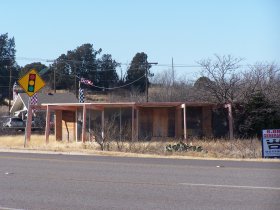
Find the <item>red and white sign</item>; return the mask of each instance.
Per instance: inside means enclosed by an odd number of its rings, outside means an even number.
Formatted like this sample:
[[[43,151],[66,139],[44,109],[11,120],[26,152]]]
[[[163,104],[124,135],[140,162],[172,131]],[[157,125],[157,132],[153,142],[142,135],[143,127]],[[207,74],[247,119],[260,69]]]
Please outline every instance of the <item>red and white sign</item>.
[[[263,130],[262,146],[263,152],[262,150],[263,156],[263,158],[270,157],[270,158],[275,157],[276,157],[280,158],[280,129],[270,129],[268,130]]]

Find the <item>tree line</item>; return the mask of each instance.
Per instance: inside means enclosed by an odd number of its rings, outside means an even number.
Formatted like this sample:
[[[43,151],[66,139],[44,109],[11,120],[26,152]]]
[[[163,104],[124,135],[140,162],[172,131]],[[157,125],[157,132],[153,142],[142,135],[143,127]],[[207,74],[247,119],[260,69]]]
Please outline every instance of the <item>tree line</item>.
[[[223,55],[225,56],[214,55],[214,57],[200,60],[198,63],[201,67],[200,77],[196,81],[192,82],[178,79],[174,84],[172,77],[172,71],[165,71],[156,77],[152,84],[156,84],[161,90],[150,95],[150,100],[155,101],[196,101],[213,102],[222,106],[228,103],[232,103],[233,109],[234,127],[236,136],[246,138],[248,137],[261,136],[262,129],[280,129],[280,67],[275,63],[258,63],[251,65],[241,65],[242,58],[237,58],[231,55]],[[226,112],[224,112],[224,118],[226,119]]]
[[[56,89],[64,89],[76,92],[78,88],[78,83],[81,78],[85,78],[93,82],[93,86],[84,86],[84,88],[98,91],[102,90],[103,91],[118,86],[124,86],[131,90],[136,90],[142,92],[145,90],[145,86],[146,76],[150,77],[150,74],[146,74],[151,67],[147,62],[148,56],[145,52],[136,53],[131,62],[126,70],[126,74],[121,78],[118,74],[116,69],[120,67],[120,63],[113,59],[112,54],[102,54],[102,49],[94,49],[93,45],[88,43],[82,45],[73,50],[70,50],[66,53],[60,55],[57,59],[53,60],[51,65],[47,66],[39,62],[32,63],[28,64],[23,67],[18,66],[15,60],[15,55],[16,51],[14,38],[9,38],[7,33],[0,35],[0,79],[1,83],[0,92],[2,99],[8,96],[8,86],[33,68],[42,73],[43,78],[49,87]],[[9,81],[10,76],[10,72],[12,72],[12,81]]]
[[[0,35],[0,99],[8,98],[10,93],[8,87],[33,67],[41,73],[48,86],[54,89],[65,89],[77,92],[79,79],[83,77],[92,81],[95,86],[83,86],[86,88],[97,91],[104,91],[117,86],[125,87],[128,94],[121,98],[114,92],[109,94],[109,100],[138,101],[145,101],[146,79],[148,82],[148,86],[153,86],[153,91],[149,93],[149,101],[159,102],[160,101],[201,101],[217,103],[222,106],[227,103],[233,104],[233,109],[235,128],[235,133],[240,137],[250,137],[260,134],[262,128],[280,128],[280,67],[275,63],[258,63],[251,65],[241,65],[243,59],[235,57],[231,55],[214,55],[214,57],[200,60],[198,64],[201,68],[200,75],[196,81],[190,81],[179,78],[174,79],[172,71],[163,71],[154,77],[150,72],[151,65],[148,62],[148,55],[143,52],[135,54],[127,68],[124,76],[117,75],[117,70],[121,65],[109,54],[102,54],[102,49],[94,49],[93,45],[88,43],[82,45],[61,55],[48,66],[40,63],[31,63],[21,67],[15,62],[15,55],[16,51],[14,38],[9,38],[7,33]]]

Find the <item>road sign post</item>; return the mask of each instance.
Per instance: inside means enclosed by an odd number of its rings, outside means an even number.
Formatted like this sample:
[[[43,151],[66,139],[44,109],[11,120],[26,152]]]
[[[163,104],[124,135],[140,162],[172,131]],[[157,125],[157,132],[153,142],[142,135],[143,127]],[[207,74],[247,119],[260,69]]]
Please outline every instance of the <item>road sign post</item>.
[[[28,110],[26,123],[25,134],[24,147],[26,147],[26,141],[30,141],[31,130],[32,114],[32,110],[30,106],[31,97],[37,92],[45,86],[45,82],[43,80],[39,75],[35,69],[31,69],[31,70],[18,80],[18,83],[27,94],[29,96],[28,105]]]
[[[39,75],[35,69],[31,69],[30,71],[26,73],[23,77],[21,77],[18,81],[19,84],[22,88],[28,95],[30,97],[32,96],[42,88],[45,86],[45,82],[43,80]]]

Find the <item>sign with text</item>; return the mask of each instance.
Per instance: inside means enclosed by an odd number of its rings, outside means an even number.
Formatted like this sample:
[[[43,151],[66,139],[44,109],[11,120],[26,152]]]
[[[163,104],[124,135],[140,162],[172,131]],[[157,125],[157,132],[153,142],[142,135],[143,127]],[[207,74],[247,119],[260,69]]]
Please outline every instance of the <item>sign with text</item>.
[[[262,133],[262,150],[263,158],[273,158],[275,157],[280,158],[280,129],[269,129],[267,130],[263,130]]]
[[[41,78],[35,69],[33,69],[28,72],[22,77],[18,80],[18,82],[22,88],[29,96],[30,97],[32,96],[38,91],[45,86],[45,83]]]

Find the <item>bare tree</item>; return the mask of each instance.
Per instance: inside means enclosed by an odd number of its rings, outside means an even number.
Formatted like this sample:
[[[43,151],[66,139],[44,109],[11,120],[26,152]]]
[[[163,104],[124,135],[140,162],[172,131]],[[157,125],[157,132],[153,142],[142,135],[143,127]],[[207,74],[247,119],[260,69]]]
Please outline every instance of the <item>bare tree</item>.
[[[241,89],[240,87],[240,95],[242,96],[241,100],[243,101],[247,101],[251,96],[258,92],[262,92],[270,101],[275,102],[280,101],[280,67],[273,63],[271,64],[256,63],[255,65],[249,66],[249,69],[245,72],[243,74],[243,84]]]
[[[163,101],[167,101],[171,102],[178,101],[183,101],[190,100],[192,91],[192,84],[189,82],[183,77],[180,78],[182,79],[175,78],[175,80],[174,81],[173,72],[170,70],[166,70],[156,75],[152,81],[152,87],[149,95],[150,101],[157,101],[155,102]]]
[[[215,60],[207,59],[202,60],[198,62],[202,68],[201,77],[205,78],[198,88],[209,96],[209,98],[216,102],[223,103],[227,102],[231,102],[238,98],[239,91],[238,90],[241,84],[241,79],[240,72],[238,72],[240,67],[239,63],[244,59],[240,58],[236,58],[230,55],[218,56],[220,55],[215,55]]]

